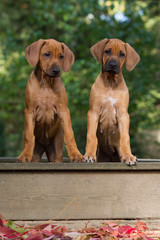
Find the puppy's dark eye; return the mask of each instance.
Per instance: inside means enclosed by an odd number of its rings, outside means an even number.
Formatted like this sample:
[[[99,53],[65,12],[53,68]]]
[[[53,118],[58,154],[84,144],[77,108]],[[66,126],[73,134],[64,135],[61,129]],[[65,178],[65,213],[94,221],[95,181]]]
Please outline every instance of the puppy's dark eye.
[[[124,57],[126,55],[121,51],[120,50],[119,57]]]
[[[110,55],[111,53],[111,49],[107,49],[106,51],[105,49],[105,54]]]
[[[59,58],[62,59],[65,57],[62,55],[61,54]]]
[[[47,52],[43,54],[45,57],[50,57],[50,53],[48,52]]]

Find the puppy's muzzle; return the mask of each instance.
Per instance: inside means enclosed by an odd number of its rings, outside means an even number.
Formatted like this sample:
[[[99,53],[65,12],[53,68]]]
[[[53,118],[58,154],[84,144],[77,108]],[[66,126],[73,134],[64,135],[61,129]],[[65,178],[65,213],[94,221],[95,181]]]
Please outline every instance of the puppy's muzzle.
[[[59,77],[61,74],[61,70],[59,66],[57,65],[53,65],[44,72],[49,76],[54,78],[55,77]]]
[[[60,75],[60,67],[58,66],[53,66],[52,69],[52,75],[55,76],[55,77]]]
[[[109,60],[111,61],[108,61],[105,65],[103,70],[106,72],[108,72],[114,74],[118,74],[120,70],[120,66],[118,62],[119,61],[113,60]]]

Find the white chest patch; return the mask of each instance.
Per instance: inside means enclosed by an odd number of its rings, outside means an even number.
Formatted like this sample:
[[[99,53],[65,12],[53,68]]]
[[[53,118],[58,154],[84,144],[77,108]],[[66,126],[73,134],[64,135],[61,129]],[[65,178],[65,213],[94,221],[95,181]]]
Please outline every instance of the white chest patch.
[[[117,102],[117,99],[115,98],[109,97],[108,99],[110,102],[113,108],[114,104]]]
[[[116,115],[116,109],[114,105],[117,101],[117,99],[115,98],[109,97],[108,100],[110,103],[112,107],[114,115]]]

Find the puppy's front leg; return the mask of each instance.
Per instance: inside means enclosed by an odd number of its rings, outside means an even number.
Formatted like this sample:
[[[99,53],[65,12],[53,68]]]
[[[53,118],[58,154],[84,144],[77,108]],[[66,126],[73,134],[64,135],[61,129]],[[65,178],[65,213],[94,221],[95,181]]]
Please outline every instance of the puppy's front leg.
[[[76,144],[73,131],[72,128],[71,121],[70,112],[68,108],[65,108],[60,110],[60,117],[61,123],[64,133],[64,140],[68,155],[71,162],[76,162],[81,161],[83,157],[81,153],[79,151]]]
[[[25,126],[24,141],[23,148],[22,152],[17,159],[20,162],[27,162],[25,161],[31,162],[33,153],[33,151],[35,143],[34,131],[35,123],[33,117],[33,112],[26,108],[25,111]]]
[[[121,159],[122,162],[126,162],[126,164],[130,165],[134,165],[136,162],[136,157],[133,155],[132,155],[130,147],[129,127],[129,114],[126,112],[121,112],[118,118],[119,123],[120,137],[120,143],[119,152]]]
[[[87,114],[87,137],[86,152],[84,156],[84,162],[95,162],[96,160],[97,142],[98,142],[96,134],[97,131],[98,121],[99,116],[97,112],[92,110],[89,110]]]

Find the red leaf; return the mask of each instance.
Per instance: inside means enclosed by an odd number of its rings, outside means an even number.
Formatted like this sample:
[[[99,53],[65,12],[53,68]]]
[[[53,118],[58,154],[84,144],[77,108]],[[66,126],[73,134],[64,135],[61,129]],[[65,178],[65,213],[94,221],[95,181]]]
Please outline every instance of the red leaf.
[[[124,234],[125,233],[129,234],[129,231],[133,231],[133,228],[131,226],[127,225],[125,226],[119,226],[118,231],[120,234]]]
[[[67,230],[65,226],[64,225],[61,229],[62,234],[63,233],[67,232]]]
[[[18,234],[18,232],[16,232],[16,231],[11,229],[11,228],[3,226],[1,226],[0,229],[0,233],[7,234],[5,235],[10,234]]]
[[[51,232],[52,230],[55,226],[50,224],[46,226],[43,230],[47,230],[47,231]]]
[[[110,227],[105,227],[103,226],[99,229],[102,230],[105,232],[107,232],[111,233],[115,230],[114,229]]]
[[[127,230],[126,233],[127,234],[132,234],[130,233],[136,231],[136,228],[131,228]]]
[[[34,226],[34,229],[40,230],[45,228],[49,225],[51,224],[41,224],[43,225],[38,225]]]
[[[54,235],[51,236],[43,239],[46,240],[53,240],[54,239]]]
[[[117,226],[118,226],[117,223],[107,221],[106,223],[107,223],[109,227],[113,228]]]
[[[41,233],[35,233],[37,234],[33,234],[27,238],[24,239],[26,240],[43,240],[43,237]]]
[[[96,233],[98,231],[96,229],[91,227],[92,228],[85,228],[84,231],[80,231],[83,233],[83,232],[90,233]]]
[[[1,218],[0,219],[0,226],[4,226],[2,225],[7,224],[7,221]]]
[[[99,240],[99,238],[91,238],[88,240]]]
[[[3,226],[4,225],[8,223],[6,220],[2,219]]]
[[[3,226],[3,223],[1,217],[0,220],[0,226]]]
[[[63,235],[63,234],[55,230],[52,230],[51,233],[53,233],[57,238],[61,238]]]
[[[54,236],[50,231],[44,229],[41,231],[43,235],[48,236],[46,237]]]
[[[112,236],[117,237],[119,236],[119,232],[116,230],[115,229],[112,233]]]
[[[59,226],[53,229],[57,231],[58,229],[59,231],[57,232],[61,233],[65,233],[67,230],[65,226]]]
[[[148,239],[145,234],[146,233],[139,232],[138,230],[138,235],[143,239]]]
[[[147,223],[144,223],[140,221],[137,219],[137,221],[136,226],[137,230],[142,231],[146,231],[148,228],[146,224]]]

